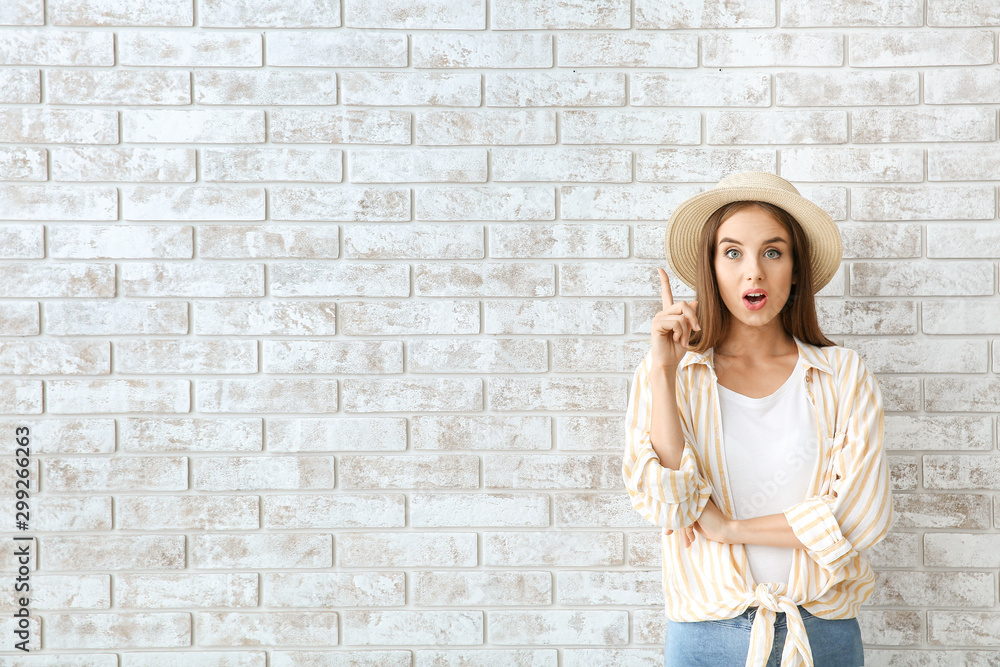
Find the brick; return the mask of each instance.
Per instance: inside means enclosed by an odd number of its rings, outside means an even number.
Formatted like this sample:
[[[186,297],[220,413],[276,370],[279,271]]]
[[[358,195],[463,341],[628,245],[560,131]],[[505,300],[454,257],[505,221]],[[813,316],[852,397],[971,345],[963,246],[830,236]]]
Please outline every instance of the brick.
[[[349,171],[349,180],[354,183],[454,182],[466,182],[485,183],[487,179],[487,151],[483,149],[427,149],[408,148],[404,149],[385,149],[357,150],[352,152]]]
[[[281,568],[316,568],[331,567],[333,562],[332,540],[329,534],[292,533],[288,534],[260,534],[238,535],[197,534],[191,537],[191,563],[194,568],[202,569]]]
[[[660,285],[655,265],[632,263],[584,262],[565,262],[560,264],[560,294],[564,296],[650,296],[655,294],[654,288]]]
[[[350,264],[334,263],[323,265],[296,263],[271,263],[269,277],[271,295],[279,297],[320,296],[362,296],[385,297],[408,297],[410,292],[409,265],[394,263],[385,264],[365,263]]]
[[[635,36],[616,33],[570,33],[559,37],[559,65],[563,67],[664,67],[675,68],[682,67],[695,68],[698,63],[698,44],[697,35],[677,34],[640,33]]]
[[[185,297],[219,297],[264,296],[263,264],[225,264],[135,263],[123,264],[121,280],[123,295],[131,297],[153,296],[158,297],[178,296]]]
[[[899,147],[872,148],[856,147],[813,147],[807,148],[782,148],[780,162],[782,177],[794,181],[826,182],[833,181],[876,182],[921,182],[923,178],[923,151],[919,148]],[[854,131],[859,131],[855,120]]]
[[[31,525],[33,530],[45,532],[102,531],[112,530],[112,497],[91,495],[84,497],[53,496],[32,498],[31,503],[34,510]],[[35,431],[36,443],[43,441]],[[44,448],[35,447],[35,452],[44,451]]]
[[[335,105],[337,101],[337,79],[333,72],[265,70],[261,71],[202,71],[194,72],[195,103],[206,105],[263,105],[274,106],[297,105]]]
[[[597,489],[618,488],[615,474],[614,455],[571,455],[505,454],[488,454],[484,457],[483,465],[486,489]]]
[[[549,523],[549,507],[548,496],[544,494],[462,493],[437,494],[425,493],[416,493],[411,495],[410,506],[411,525],[415,527],[468,527],[472,526],[495,527],[513,527],[522,526],[547,527]]]
[[[915,258],[921,256],[921,230],[919,224],[891,223],[845,223],[840,226],[844,258]]]
[[[636,150],[636,180],[650,182],[716,182],[737,171],[763,171],[776,173],[777,158],[775,149],[652,148]],[[796,149],[782,149],[783,156],[788,152]]]
[[[993,109],[960,107],[900,109],[895,108],[865,109],[855,110],[852,115],[852,141],[859,143],[895,142],[993,141],[997,138]]]
[[[970,26],[977,27],[989,25],[1000,25],[1000,8],[988,0],[929,0],[928,7],[927,26]]]
[[[448,0],[386,0],[382,3],[374,4],[360,0],[345,0],[345,26],[361,28],[415,29],[420,30],[483,30],[486,26],[486,0],[472,0],[464,5],[458,6]]]
[[[137,569],[150,570],[181,569],[185,567],[185,535],[138,535],[56,536],[46,536],[45,551],[43,555],[43,565],[46,570],[88,571],[125,570]]]
[[[595,378],[587,382],[582,382],[569,378],[495,378],[490,380],[489,409],[499,411],[522,410],[625,410],[623,399],[627,391],[624,383],[612,378]]]
[[[261,456],[197,457],[192,462],[193,487],[198,490],[221,491],[248,491],[286,489],[306,490],[332,488],[334,481],[334,457],[304,456],[275,457]]]
[[[258,573],[190,574],[167,574],[121,573],[115,576],[115,596],[116,606],[128,608],[168,608],[172,607],[191,608],[216,607],[237,608],[258,606]]]
[[[54,29],[41,31],[25,30],[4,31],[0,36],[0,65],[79,66],[103,66],[108,67],[114,65],[114,36],[113,32],[69,30]]]
[[[276,143],[303,143],[410,144],[411,127],[410,112],[393,109],[346,109],[342,110],[286,109],[273,109],[269,115],[270,139]]]
[[[370,380],[349,378],[343,380],[343,394],[344,411],[353,413],[374,412],[449,411],[464,411],[481,410],[483,406],[483,387],[481,378],[385,379]]]
[[[263,347],[264,373],[287,373],[378,374],[398,374],[403,372],[403,349],[401,341],[282,341],[266,340]],[[256,341],[248,341],[255,347]]]
[[[710,72],[696,71],[671,73],[636,72],[630,75],[630,104],[634,106],[691,106],[695,107],[716,106],[764,107],[770,106],[771,86],[769,74],[758,72]],[[701,143],[699,138],[689,143]],[[664,113],[659,109],[655,113]]]
[[[401,528],[406,524],[405,511],[405,498],[404,494],[374,493],[345,494],[342,490],[335,494],[317,495],[297,493],[293,495],[277,495],[269,494],[264,496],[264,527],[268,529],[326,529],[349,528]],[[283,590],[274,594],[284,597],[287,593]]]
[[[269,67],[328,67],[333,68],[356,67],[404,67],[408,66],[407,39],[405,34],[381,33],[366,31],[343,32],[339,31],[275,31],[267,35],[268,63]]]
[[[278,335],[333,335],[336,331],[336,302],[318,301],[227,301],[198,301],[193,304],[194,322],[194,332],[199,335],[253,335],[257,336]]]
[[[46,330],[50,335],[139,335],[162,334],[184,334],[188,332],[187,304],[182,302],[130,300],[105,302],[93,301],[77,303],[54,301],[45,302]]]
[[[338,567],[379,567],[473,567],[478,564],[477,547],[477,534],[473,532],[457,533],[435,531],[431,532],[345,532],[338,535]]]
[[[156,2],[121,3],[116,0],[88,0],[84,3],[77,0],[48,0],[48,13],[50,22],[55,25],[83,26],[167,26],[188,27],[193,25],[193,5],[191,0],[163,0]]]
[[[188,466],[186,457],[161,457],[124,456],[120,457],[51,457],[46,459],[45,478],[47,488],[52,491],[155,491],[167,491],[184,490],[188,488],[187,477]]]
[[[516,532],[482,532],[484,564],[488,566],[509,567],[538,566],[561,566],[592,567],[621,565],[623,561],[623,535],[619,532],[567,531],[520,531]]]
[[[199,257],[206,258],[257,259],[264,258],[285,258],[334,259],[339,256],[339,228],[333,225],[321,226],[288,224],[260,225],[221,225],[198,225]]]
[[[989,529],[990,504],[983,496],[972,494],[934,494],[894,494],[894,511],[898,518],[894,526],[901,528],[945,528],[968,529]]]
[[[552,110],[523,109],[468,111],[434,109],[420,112],[416,124],[416,142],[422,145],[494,145],[519,144],[547,145],[556,143],[556,112]]]
[[[0,141],[11,143],[59,143],[82,144],[110,144],[118,142],[118,117],[116,111],[80,109],[46,109],[26,108],[0,110]]]
[[[402,418],[372,418],[332,419],[320,418],[280,419],[269,419],[267,425],[268,451],[400,451],[406,449],[406,420]]]
[[[917,261],[901,262],[888,263],[868,262],[854,262],[851,267],[851,296],[899,296],[992,295],[994,291],[993,268],[991,263],[971,261],[961,262],[938,262],[930,263]]]
[[[187,412],[190,408],[190,382],[186,380],[109,379],[105,380],[47,380],[47,406],[49,412],[65,414],[135,412]]]
[[[995,218],[996,201],[995,190],[992,186],[972,185],[956,185],[935,187],[917,186],[869,187],[852,187],[852,199],[851,218],[858,221],[875,220],[987,220]]]
[[[782,27],[918,27],[923,25],[923,3],[919,0],[892,0],[880,3],[862,2],[839,4],[817,4],[802,0],[787,0],[781,4],[781,14],[780,19]]]
[[[868,368],[874,373],[987,373],[988,350],[983,341],[970,339],[956,339],[925,341],[912,338],[879,338],[875,339],[851,339],[848,346],[857,351],[867,362]]]
[[[923,614],[913,611],[881,610],[866,610],[864,614],[859,617],[859,623],[864,637],[872,637],[873,642],[882,644],[903,645],[914,645],[922,643],[924,635]]]
[[[252,342],[166,340],[146,341],[126,341],[119,342],[116,351],[116,371],[130,373],[256,373],[257,365],[256,343]]]
[[[890,105],[915,105],[919,103],[920,92],[919,73],[910,71],[854,70],[835,70],[823,72],[800,71],[775,73],[776,99],[778,106],[867,106]],[[927,72],[924,76],[930,76],[932,72]]]
[[[13,0],[0,7],[0,25],[43,25],[45,19],[43,0]],[[0,665],[6,666],[0,658]],[[105,667],[102,663],[101,667]]]
[[[31,336],[40,334],[39,302],[14,301],[16,302],[0,302],[0,335],[9,336]]]
[[[211,186],[174,186],[141,185],[124,188],[124,216],[131,220],[263,220],[265,216],[265,192],[263,188],[223,188]]]
[[[0,104],[36,104],[40,102],[40,70],[34,69],[5,69],[0,72]]]
[[[470,187],[432,187],[416,188],[416,220],[464,221],[469,220],[555,220],[555,193],[553,187],[543,186],[474,186]]]
[[[259,67],[263,65],[262,35],[237,32],[183,32],[148,30],[135,31],[117,31],[119,64],[127,66],[182,67]]]
[[[989,146],[975,146],[945,145],[928,147],[927,166],[928,181],[996,180],[1000,180],[1000,155]]]
[[[663,220],[663,211],[669,211],[688,198],[702,190],[694,186],[592,185],[571,186],[559,187],[561,206],[561,217],[566,220]]]
[[[588,572],[559,570],[556,574],[558,595],[558,603],[565,605],[661,605],[664,601],[662,581],[662,574],[654,571],[642,572]]]
[[[309,149],[263,148],[202,149],[202,178],[206,181],[233,182],[292,181],[342,182],[343,151],[336,149]]]
[[[987,450],[992,448],[991,419],[986,417],[914,415],[898,415],[885,417],[885,440],[889,449],[977,450]]]
[[[577,450],[594,451],[611,449],[617,450],[616,442],[625,437],[625,425],[622,416],[597,416],[593,417],[583,416],[563,416],[556,420],[556,433],[559,450]],[[630,341],[624,346],[628,349],[626,356],[632,355],[636,363],[623,362],[623,364],[634,369],[643,359],[649,345],[643,341]],[[562,367],[572,367],[566,360],[559,359],[557,363]],[[560,356],[566,352],[570,346],[561,346]],[[594,367],[597,365],[584,363],[578,367]],[[582,339],[578,344],[583,344]]]
[[[484,572],[422,571],[414,574],[414,600],[418,606],[450,606],[457,605],[468,607],[483,605],[496,606],[550,605],[552,601],[552,576],[546,572]],[[522,664],[516,662],[504,664]]]
[[[953,300],[933,300],[929,299],[924,301],[921,307],[921,331],[930,334],[1000,334],[1000,312],[992,308],[983,308],[981,302],[971,299],[963,301]]]
[[[1000,71],[992,69],[949,69],[941,71],[930,70],[925,73],[924,84],[924,96],[926,104],[997,104],[1000,100]]]
[[[567,144],[589,144],[598,143],[633,144],[696,144],[700,143],[701,121],[700,112],[684,110],[653,110],[628,108],[624,110],[579,110],[569,109],[562,112],[562,143]],[[633,74],[633,81],[639,74]]]
[[[200,530],[211,531],[234,530],[252,530],[259,527],[259,499],[254,496],[125,496],[118,498],[116,504],[117,528],[125,530]]]
[[[196,390],[197,409],[204,412],[280,412],[303,413],[329,413],[337,411],[337,380],[275,378],[257,379],[237,379],[199,380]]]
[[[369,651],[353,649],[348,651],[271,651],[271,667],[323,667],[329,665],[335,667],[353,667],[361,663],[367,667],[409,667],[412,663],[412,653],[408,650],[385,650],[379,651],[375,650]]]
[[[44,257],[44,238],[42,225],[32,224],[0,224],[0,258],[9,259],[40,259]]]
[[[924,533],[924,562],[928,567],[969,568],[987,568],[996,567],[994,563],[1000,562],[1000,542],[995,534],[950,533]]]
[[[46,614],[46,649],[105,649],[186,647],[191,645],[191,614],[184,612],[143,613],[139,612],[115,612],[111,613],[90,613]]]
[[[879,380],[884,400],[884,405],[886,412],[912,412],[920,410],[920,381],[916,378],[885,376]]]
[[[479,333],[480,328],[478,303],[473,301],[452,301],[436,300],[432,302],[399,301],[365,302],[340,302],[341,315],[344,319],[340,333],[351,335],[439,334],[448,335]]]
[[[350,225],[344,229],[344,257],[355,259],[484,259],[484,231],[481,225],[407,223],[402,224]]]
[[[345,455],[340,456],[340,486],[344,489],[474,489],[479,487],[479,457],[472,455],[431,454],[421,455],[412,454],[394,455]]]
[[[97,225],[51,226],[49,230],[49,257],[73,259],[191,259],[193,255],[193,228],[189,226],[120,225]]]
[[[552,354],[552,369],[556,372],[585,373],[594,372],[609,372],[626,373],[634,370],[643,359],[649,348],[649,340],[633,340],[629,341],[598,339],[558,339],[553,341]]]
[[[480,340],[444,339],[420,339],[409,342],[407,350],[408,369],[412,373],[545,373],[548,369],[548,357],[545,342],[541,340],[499,339]]]
[[[624,333],[624,304],[619,301],[583,301],[574,299],[562,302],[547,300],[491,300],[485,302],[484,319],[484,332],[488,334],[581,335],[614,335]]]
[[[410,188],[356,188],[275,186],[270,189],[271,218],[277,220],[382,221],[404,221],[410,219]]]
[[[308,0],[291,6],[280,0],[200,0],[199,5],[199,23],[202,27],[263,28],[333,28],[341,26],[340,4],[328,2],[324,0]]]
[[[928,640],[932,645],[951,644],[959,644],[995,647],[1000,641],[1000,626],[993,612],[971,611],[960,616],[954,612],[939,610],[930,610],[928,614]]]
[[[475,415],[471,416],[453,415],[416,415],[411,418],[411,445],[414,450],[538,450],[551,448],[551,418],[546,416],[513,416]]]
[[[419,263],[414,266],[414,291],[417,296],[537,296],[555,296],[555,273],[553,265],[523,262],[513,263],[462,263],[445,265],[438,263]]]
[[[628,226],[607,224],[505,224],[490,226],[490,256],[494,258],[623,258],[628,256]]]
[[[110,345],[108,341],[82,341],[33,340],[29,341],[0,341],[0,374],[21,376],[28,375],[109,375],[111,370]]]
[[[952,454],[924,455],[924,485],[929,489],[1000,489],[1000,467],[992,457]],[[928,388],[928,402],[936,395]],[[970,411],[976,411],[977,405],[966,408]],[[962,391],[957,386],[956,391]],[[936,386],[933,391],[938,391]]]
[[[564,649],[563,653],[572,664],[593,666],[607,664],[655,664],[662,652],[658,649]],[[653,635],[657,638],[651,640],[637,639],[643,643],[660,643],[659,638],[665,636],[664,632],[659,632]],[[655,617],[658,622],[667,623],[662,614]],[[640,617],[640,609],[632,613],[634,618]]]
[[[532,149],[510,148],[496,148],[491,151],[493,160],[492,173],[494,181],[508,181],[613,182],[626,183],[632,181],[632,151],[610,148],[587,148],[538,151]]]
[[[721,5],[707,0],[683,0],[679,2],[663,3],[652,0],[635,0],[635,23],[633,27],[639,29],[658,29],[767,28],[776,26],[775,5],[767,0],[738,0]]]
[[[812,144],[823,143],[838,144],[847,142],[847,112],[823,110],[809,111],[790,110],[761,112],[755,111],[708,111],[706,121],[707,143],[718,145],[747,144]]]
[[[200,646],[324,646],[335,645],[339,642],[338,623],[338,612],[316,611],[298,611],[291,612],[195,612],[195,629]]]
[[[151,105],[189,105],[191,101],[191,75],[187,72],[167,71],[119,70],[104,71],[82,70],[48,70],[47,75],[47,102],[54,104]]]
[[[95,148],[58,147],[52,150],[52,179],[59,181],[173,182],[194,182],[196,178],[195,165],[196,149],[167,148],[109,147]]]
[[[816,304],[817,315],[823,331],[829,335],[901,335],[917,333],[915,301],[878,300],[817,299]]]
[[[343,96],[342,103],[349,106],[365,105],[374,106],[458,106],[475,107],[481,105],[481,74],[465,72],[456,73],[442,72],[372,72],[350,71],[340,73],[340,84]]]
[[[550,29],[568,30],[575,29],[630,29],[630,3],[626,0],[596,0],[592,2],[576,4],[568,4],[559,0],[494,0],[491,4],[491,28],[495,30],[527,30]]]
[[[919,485],[919,463],[917,457],[912,456],[888,455],[889,475],[891,488],[896,491],[901,490],[907,490],[912,491],[917,489]]]
[[[419,68],[549,68],[553,66],[553,36],[530,33],[488,33],[418,33],[413,36],[413,66]]]
[[[420,645],[463,645],[484,643],[484,612],[476,610],[445,611],[354,611],[344,611],[344,639],[347,644],[373,644],[415,646]]]
[[[579,72],[552,71],[548,72],[502,72],[492,73],[488,76],[486,86],[486,105],[493,107],[580,106],[624,106],[626,102],[625,74],[618,72]]]
[[[206,109],[188,110],[126,110],[122,112],[124,141],[132,143],[264,143],[265,123],[263,110]]]
[[[268,607],[318,607],[331,608],[361,606],[400,606],[404,604],[405,583],[404,572],[339,573],[310,573],[289,572],[285,573],[264,573],[263,578],[264,601]]]
[[[873,567],[905,567],[914,568],[918,567],[918,556],[920,552],[919,537],[918,533],[890,533],[869,551],[869,560]]]
[[[1000,230],[993,222],[983,223],[949,224],[945,225],[929,224],[927,230],[927,256],[945,258],[992,258],[1000,254]]]
[[[644,518],[638,514],[627,499],[621,498],[620,493],[598,493],[557,493],[554,500],[554,525],[561,527],[584,527],[588,528],[631,527],[639,528],[644,527]],[[659,535],[656,535],[656,561],[660,559]],[[635,539],[630,537],[630,547],[635,548]],[[628,562],[633,563],[631,557]]]
[[[0,186],[0,220],[36,220],[40,221],[59,220],[94,220],[109,221],[118,219],[118,198],[117,189],[113,187],[72,187],[47,184],[48,185],[14,185]]]
[[[849,66],[854,67],[925,67],[967,65],[987,65],[994,61],[993,32],[986,30],[951,31],[941,30],[898,31],[866,32],[852,33],[850,39]]]
[[[841,33],[821,32],[710,32],[704,35],[702,64],[707,67],[786,67],[791,66],[826,67],[840,67],[844,62],[844,37]]]
[[[235,418],[125,418],[120,420],[122,450],[139,452],[262,451],[262,420],[258,418],[239,419]]]
[[[31,610],[93,610],[110,608],[110,575],[77,575],[73,576],[55,575],[35,575],[31,577],[30,606]],[[18,608],[17,599],[26,593],[15,591],[13,586],[5,592],[0,602],[9,615]]]
[[[925,410],[935,412],[952,411],[975,412],[1000,412],[1000,379],[988,377],[985,378],[928,378],[925,382]],[[979,461],[977,465],[982,467],[983,462]],[[984,469],[979,472],[985,474]]]

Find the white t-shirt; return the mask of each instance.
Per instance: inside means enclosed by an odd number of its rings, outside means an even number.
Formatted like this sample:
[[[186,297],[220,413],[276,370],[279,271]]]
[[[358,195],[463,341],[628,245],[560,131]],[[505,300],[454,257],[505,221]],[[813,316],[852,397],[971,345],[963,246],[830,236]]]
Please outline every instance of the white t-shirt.
[[[735,518],[741,520],[778,513],[804,500],[818,454],[815,418],[804,384],[805,370],[800,356],[790,377],[776,392],[764,398],[751,398],[718,385],[723,427],[723,446],[730,490],[735,503]],[[793,552],[792,548],[747,544],[745,548],[752,575],[756,583],[769,582],[788,583]]]

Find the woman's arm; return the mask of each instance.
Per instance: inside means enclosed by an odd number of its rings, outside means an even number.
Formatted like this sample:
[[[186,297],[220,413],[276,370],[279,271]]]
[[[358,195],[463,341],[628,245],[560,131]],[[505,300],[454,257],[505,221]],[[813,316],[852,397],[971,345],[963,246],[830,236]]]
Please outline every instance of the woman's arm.
[[[728,544],[750,544],[805,549],[806,547],[794,533],[784,514],[779,513],[742,520],[726,518],[711,499],[709,501],[694,527],[707,538]]]

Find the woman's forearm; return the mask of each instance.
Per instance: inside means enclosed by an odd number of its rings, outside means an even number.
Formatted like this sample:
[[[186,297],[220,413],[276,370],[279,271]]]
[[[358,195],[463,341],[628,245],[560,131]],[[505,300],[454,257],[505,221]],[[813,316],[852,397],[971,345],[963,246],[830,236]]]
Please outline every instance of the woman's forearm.
[[[750,544],[806,549],[805,545],[796,536],[783,513],[778,513],[742,520],[731,520],[727,542],[734,544]]]
[[[675,387],[676,370],[652,368],[648,375],[651,387],[652,409],[650,432],[651,444],[659,459],[661,466],[675,470],[680,468],[681,458],[684,447],[684,439],[677,407]]]

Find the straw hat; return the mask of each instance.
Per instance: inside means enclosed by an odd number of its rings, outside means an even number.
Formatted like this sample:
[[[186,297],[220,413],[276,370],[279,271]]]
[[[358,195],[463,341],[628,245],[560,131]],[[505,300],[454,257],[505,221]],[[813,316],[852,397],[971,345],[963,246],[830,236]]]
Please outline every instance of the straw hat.
[[[831,216],[816,204],[801,196],[796,188],[786,180],[768,172],[744,172],[731,175],[721,181],[714,187],[690,198],[676,207],[667,223],[665,237],[665,254],[671,270],[694,291],[697,278],[697,253],[702,229],[708,218],[719,208],[729,203],[746,200],[767,202],[783,209],[798,221],[809,240],[814,292],[818,292],[830,281],[840,265],[842,254],[842,243],[839,231]]]

